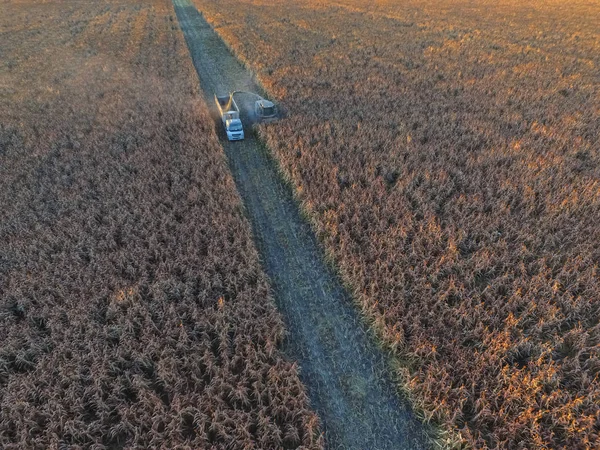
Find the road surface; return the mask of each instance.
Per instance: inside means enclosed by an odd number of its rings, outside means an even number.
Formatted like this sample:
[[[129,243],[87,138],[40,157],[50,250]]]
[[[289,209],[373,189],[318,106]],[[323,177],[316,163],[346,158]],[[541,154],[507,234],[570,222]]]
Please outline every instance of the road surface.
[[[288,333],[283,352],[299,362],[301,379],[307,387],[312,406],[322,419],[327,447],[331,449],[428,449],[423,426],[415,417],[406,402],[400,399],[390,378],[386,359],[358,316],[350,297],[331,268],[324,262],[324,254],[307,222],[303,219],[290,189],[282,179],[275,163],[263,145],[256,140],[249,123],[254,97],[245,95],[236,96],[245,124],[246,140],[230,143],[224,135],[220,121],[216,123],[238,189],[242,197],[246,213],[251,223],[264,268],[270,278],[276,303],[284,319]],[[174,0],[175,10],[191,54],[207,103],[216,111],[212,93],[224,94],[234,90],[261,92],[252,75],[233,55],[189,0]]]

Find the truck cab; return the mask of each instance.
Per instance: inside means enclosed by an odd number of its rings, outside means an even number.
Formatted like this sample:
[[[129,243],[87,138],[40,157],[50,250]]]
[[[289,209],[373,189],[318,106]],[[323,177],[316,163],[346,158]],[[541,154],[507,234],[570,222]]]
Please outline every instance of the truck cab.
[[[226,120],[225,127],[227,136],[230,141],[240,140],[244,140],[244,133],[242,123],[240,119],[236,118]]]

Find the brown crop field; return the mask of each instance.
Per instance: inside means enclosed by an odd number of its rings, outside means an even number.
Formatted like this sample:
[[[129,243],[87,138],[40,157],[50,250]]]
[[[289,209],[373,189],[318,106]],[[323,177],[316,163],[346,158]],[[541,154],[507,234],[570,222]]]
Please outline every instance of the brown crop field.
[[[413,401],[425,418],[445,426],[448,442],[480,448],[599,449],[600,429],[600,5],[597,1],[340,0],[333,2],[310,0],[194,0],[198,8],[288,114],[285,120],[259,129],[282,168],[345,282],[352,288],[358,305],[399,361],[398,370]]]
[[[272,302],[242,206],[205,104],[199,95],[196,77],[170,0],[49,1],[2,0],[0,10],[0,449],[120,449],[124,448],[217,449],[322,448],[318,418],[309,408],[304,386],[299,381],[296,364],[284,358],[277,348],[284,333],[281,319]]]

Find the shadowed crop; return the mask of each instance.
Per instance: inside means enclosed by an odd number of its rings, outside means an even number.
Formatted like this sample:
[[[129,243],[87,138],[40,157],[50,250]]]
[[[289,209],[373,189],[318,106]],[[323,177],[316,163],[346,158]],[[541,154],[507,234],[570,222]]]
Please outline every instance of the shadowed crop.
[[[600,439],[600,324],[598,266],[600,262],[600,98],[598,87],[600,8],[597,2],[435,1],[421,0],[368,2],[363,0],[317,1],[195,0],[197,7],[288,113],[287,119],[259,130],[293,185],[321,240],[380,337],[402,362],[401,374],[424,418],[445,424],[457,442],[480,448],[596,448]]]
[[[107,2],[25,1],[2,2],[0,18],[0,340],[0,445],[2,449],[118,449],[122,448],[219,449],[322,448],[318,418],[310,411],[305,390],[298,377],[296,364],[283,358],[277,349],[285,330],[270,297],[266,278],[261,270],[249,227],[206,106],[199,98],[196,79],[170,1],[135,2],[112,0]]]

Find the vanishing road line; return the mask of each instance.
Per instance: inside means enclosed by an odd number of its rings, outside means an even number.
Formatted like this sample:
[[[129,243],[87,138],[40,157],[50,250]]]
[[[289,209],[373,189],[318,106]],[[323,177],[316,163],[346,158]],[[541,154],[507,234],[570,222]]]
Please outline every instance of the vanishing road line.
[[[228,142],[218,123],[218,128],[226,155],[252,227],[264,268],[270,278],[276,303],[284,319],[288,333],[283,351],[299,362],[301,379],[307,387],[312,406],[321,418],[328,448],[367,450],[388,449],[424,449],[429,447],[424,428],[405,401],[400,398],[390,378],[386,359],[358,315],[351,300],[334,271],[324,262],[324,254],[307,222],[302,216],[289,188],[282,179],[273,160],[247,126],[245,141]],[[244,68],[189,0],[173,0],[177,16],[191,54],[207,103],[216,111],[212,94],[241,90],[261,92],[249,71]],[[243,123],[248,124],[254,98],[239,96]]]

